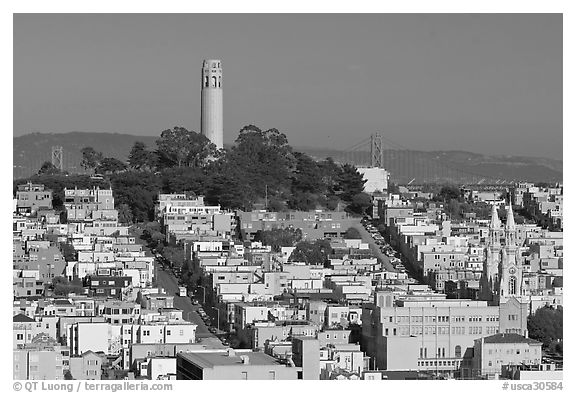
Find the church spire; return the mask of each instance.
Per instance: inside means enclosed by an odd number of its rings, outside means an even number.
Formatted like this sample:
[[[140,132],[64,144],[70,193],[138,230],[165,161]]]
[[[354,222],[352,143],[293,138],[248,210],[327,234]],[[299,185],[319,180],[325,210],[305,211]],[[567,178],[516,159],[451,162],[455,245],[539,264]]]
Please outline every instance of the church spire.
[[[505,235],[506,245],[515,245],[516,229],[514,219],[514,215],[512,207],[511,199],[510,197],[509,204],[507,214],[507,218],[505,228]]]
[[[506,229],[509,229],[514,230],[515,228],[514,216],[512,206],[511,199],[510,197],[509,202],[508,211],[506,225]]]
[[[498,216],[498,212],[497,207],[495,202],[492,207],[491,221],[489,228],[489,244],[491,248],[500,248],[500,241],[501,223]]]
[[[492,209],[490,227],[491,230],[499,230],[501,227],[501,223],[498,216],[497,205],[495,200]]]

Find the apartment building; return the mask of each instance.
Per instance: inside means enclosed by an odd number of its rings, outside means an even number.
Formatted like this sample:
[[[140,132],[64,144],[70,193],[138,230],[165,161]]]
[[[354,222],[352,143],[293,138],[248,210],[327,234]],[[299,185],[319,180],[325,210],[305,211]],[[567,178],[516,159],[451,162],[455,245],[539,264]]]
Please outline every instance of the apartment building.
[[[52,190],[46,189],[43,184],[34,184],[30,182],[18,185],[16,193],[16,212],[23,215],[35,214],[40,210],[50,210],[53,206],[52,202],[53,198],[53,194]]]
[[[276,212],[270,212],[262,210],[256,210],[249,212],[238,211],[237,215],[239,222],[239,228],[243,238],[253,240],[255,234],[259,231],[270,230],[276,228],[293,228],[301,230],[303,239],[313,241],[326,238],[339,238],[358,220],[349,216],[344,212],[325,212],[320,210],[304,212],[300,211]]]

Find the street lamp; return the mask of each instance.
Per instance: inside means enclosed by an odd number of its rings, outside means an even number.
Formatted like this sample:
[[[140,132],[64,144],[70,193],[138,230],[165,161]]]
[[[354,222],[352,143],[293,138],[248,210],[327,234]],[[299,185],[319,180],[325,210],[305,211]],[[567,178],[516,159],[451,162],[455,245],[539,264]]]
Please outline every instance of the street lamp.
[[[205,296],[206,288],[204,286],[198,286],[198,288],[202,288],[203,290],[203,306],[206,302]]]
[[[210,307],[213,309],[217,311],[217,324],[218,330],[220,330],[219,319],[219,309],[215,307]]]

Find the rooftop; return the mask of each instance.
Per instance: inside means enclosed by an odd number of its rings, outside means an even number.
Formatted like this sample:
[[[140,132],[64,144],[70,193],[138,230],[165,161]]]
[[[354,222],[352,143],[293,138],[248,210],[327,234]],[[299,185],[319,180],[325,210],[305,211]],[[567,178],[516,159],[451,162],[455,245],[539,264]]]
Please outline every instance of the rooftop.
[[[19,314],[14,316],[13,318],[13,322],[34,322],[34,319],[30,318],[27,316],[21,313]]]
[[[541,344],[539,341],[525,337],[521,335],[512,333],[501,333],[490,336],[484,338],[484,343],[496,344],[511,343],[520,343],[537,344]]]
[[[213,368],[216,366],[236,366],[257,365],[264,366],[279,365],[280,363],[274,358],[262,352],[240,352],[236,353],[232,351],[230,356],[228,352],[208,352],[184,353],[178,354],[188,361],[193,363],[202,368]],[[243,364],[241,356],[246,356],[248,359],[248,364]]]

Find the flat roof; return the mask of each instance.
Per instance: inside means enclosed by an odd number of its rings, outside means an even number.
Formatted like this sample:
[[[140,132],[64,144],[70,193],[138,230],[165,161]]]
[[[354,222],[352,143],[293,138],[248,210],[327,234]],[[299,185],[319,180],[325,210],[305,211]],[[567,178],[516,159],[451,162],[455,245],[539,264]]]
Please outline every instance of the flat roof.
[[[262,365],[280,365],[280,363],[274,358],[262,352],[243,352],[237,353],[233,356],[229,356],[227,352],[197,352],[195,353],[180,353],[179,356],[181,356],[188,361],[202,368],[213,368],[216,366],[239,366]],[[247,356],[249,360],[249,364],[243,364],[240,356]]]

